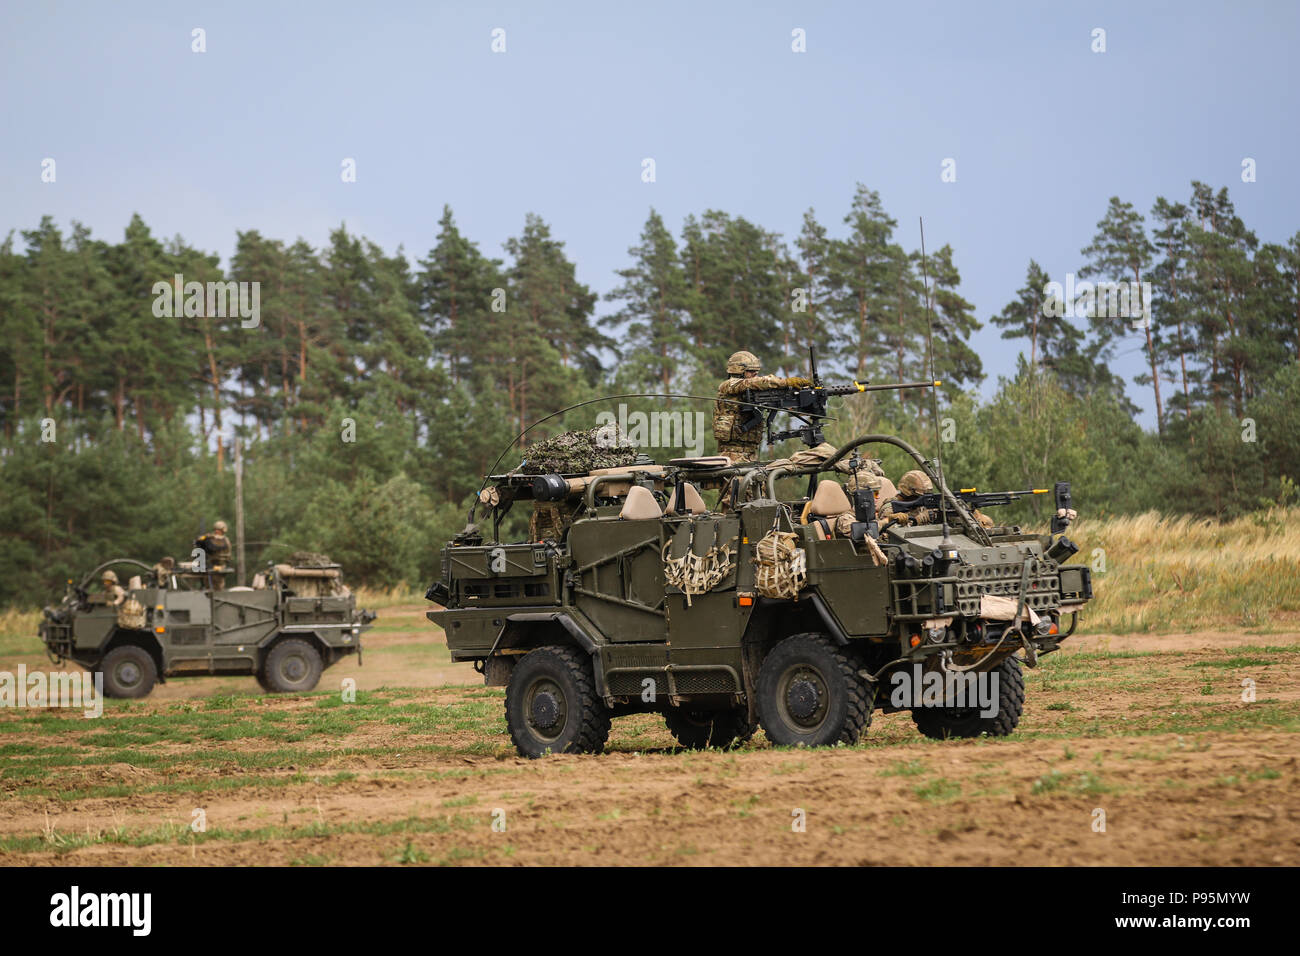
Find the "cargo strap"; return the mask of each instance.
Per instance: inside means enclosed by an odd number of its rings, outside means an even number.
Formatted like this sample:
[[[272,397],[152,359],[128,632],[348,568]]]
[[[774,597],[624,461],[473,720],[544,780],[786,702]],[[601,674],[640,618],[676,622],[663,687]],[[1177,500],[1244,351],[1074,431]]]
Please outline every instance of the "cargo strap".
[[[682,591],[688,607],[692,606],[692,597],[709,592],[731,573],[737,552],[731,544],[718,542],[719,523],[715,521],[707,522],[712,530],[713,542],[703,555],[695,555],[695,536],[698,525],[692,517],[687,546],[683,555],[678,558],[668,557],[673,539],[665,543],[662,554],[665,580],[667,584]]]

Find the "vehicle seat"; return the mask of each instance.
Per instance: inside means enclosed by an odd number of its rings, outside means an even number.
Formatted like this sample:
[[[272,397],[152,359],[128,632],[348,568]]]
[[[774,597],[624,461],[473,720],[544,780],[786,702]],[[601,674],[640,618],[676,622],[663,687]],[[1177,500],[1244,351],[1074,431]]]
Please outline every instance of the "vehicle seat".
[[[800,524],[813,524],[817,538],[824,540],[833,537],[835,521],[839,516],[852,511],[852,505],[842,486],[837,481],[826,479],[819,482],[812,499],[805,504],[800,519]]]
[[[629,490],[618,517],[622,520],[642,520],[661,518],[663,513],[651,490],[635,484]]]
[[[881,488],[875,494],[876,502],[878,508],[896,497],[898,493],[896,487],[892,481],[886,477],[881,477]]]
[[[675,485],[667,506],[666,511],[671,514],[678,513],[678,499],[679,493],[683,496],[686,510],[691,515],[705,514],[707,510],[703,498],[693,484],[689,482],[680,482]]]

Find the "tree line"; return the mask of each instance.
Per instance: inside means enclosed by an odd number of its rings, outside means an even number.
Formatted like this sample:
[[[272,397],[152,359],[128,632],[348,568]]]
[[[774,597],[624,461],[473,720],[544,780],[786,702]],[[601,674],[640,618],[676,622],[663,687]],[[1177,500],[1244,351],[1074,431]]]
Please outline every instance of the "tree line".
[[[431,576],[441,542],[460,526],[483,473],[516,465],[520,453],[498,454],[525,428],[529,439],[592,424],[598,404],[548,419],[559,408],[611,394],[711,395],[730,352],[746,347],[783,374],[802,372],[814,345],[827,379],[928,380],[931,358],[941,394],[907,391],[844,399],[827,431],[832,442],[867,429],[892,431],[926,449],[937,448],[962,486],[1019,488],[1070,477],[1083,508],[1236,514],[1293,497],[1300,452],[1300,232],[1283,245],[1259,241],[1236,214],[1227,193],[1195,182],[1187,203],[1158,198],[1148,217],[1114,197],[1080,255],[1079,282],[1149,284],[1151,309],[1143,320],[1102,308],[1101,299],[1065,302],[1035,260],[1005,308],[983,320],[963,294],[952,248],[908,249],[877,193],[859,185],[843,218],[829,227],[810,209],[793,239],[717,209],[688,216],[676,235],[653,209],[604,300],[587,285],[546,221],[530,214],[496,259],[460,231],[448,207],[424,256],[387,251],[340,225],[322,248],[241,231],[228,264],[178,238],[160,239],[135,215],[116,244],[74,222],[66,233],[49,218],[0,244],[0,604],[42,601],[63,580],[110,556],[187,556],[194,535],[233,513],[233,438],[243,445],[249,555],[259,562],[299,547],[330,552],[361,582],[382,586]],[[158,290],[173,283],[257,283],[256,322],[232,309],[186,308]],[[1019,368],[983,403],[975,394],[986,373],[969,339],[988,320],[1022,351]],[[1123,348],[1139,348],[1148,372],[1126,384],[1111,368]],[[627,400],[632,408],[708,413],[707,403],[680,398]],[[1157,428],[1140,428],[1134,401],[1150,395]],[[885,455],[891,474],[905,462]]]

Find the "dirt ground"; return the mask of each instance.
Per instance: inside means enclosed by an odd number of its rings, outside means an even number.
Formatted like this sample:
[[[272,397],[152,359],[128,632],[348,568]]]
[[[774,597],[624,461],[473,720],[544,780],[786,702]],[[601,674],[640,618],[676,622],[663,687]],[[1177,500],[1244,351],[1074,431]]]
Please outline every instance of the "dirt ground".
[[[90,736],[70,720],[39,726],[0,712],[0,864],[563,864],[806,865],[937,864],[1300,865],[1300,697],[1300,634],[1211,633],[1080,637],[1029,676],[1025,717],[1008,739],[935,742],[920,737],[907,714],[879,714],[858,747],[807,751],[773,748],[761,734],[737,752],[676,751],[659,717],[616,720],[608,754],[527,761],[516,756],[505,735],[501,691],[483,688],[467,665],[451,665],[439,637],[413,607],[390,609],[367,641],[365,664],[347,663],[327,671],[322,691],[351,676],[372,704],[354,713],[318,696],[262,698],[251,678],[172,680],[146,701],[110,707]],[[21,655],[0,659],[1,670],[40,660]],[[1241,700],[1245,679],[1257,685],[1257,700]],[[189,826],[200,809],[207,827],[197,834]],[[194,720],[194,737],[172,726]]]

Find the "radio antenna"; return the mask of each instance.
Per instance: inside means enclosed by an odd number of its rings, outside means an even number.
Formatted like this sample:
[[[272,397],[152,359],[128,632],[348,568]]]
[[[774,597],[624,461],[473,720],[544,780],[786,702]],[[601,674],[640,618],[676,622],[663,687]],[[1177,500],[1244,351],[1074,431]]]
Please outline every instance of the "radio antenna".
[[[940,452],[941,447],[937,399],[937,387],[932,392],[932,416],[935,435],[935,465],[941,488],[940,508],[943,532],[940,547],[946,552],[953,547],[950,535],[946,504],[945,483]],[[930,380],[935,381],[933,341],[933,314],[931,290],[928,275],[928,263],[925,246],[923,217],[919,217],[922,262],[927,314],[927,348]]]

